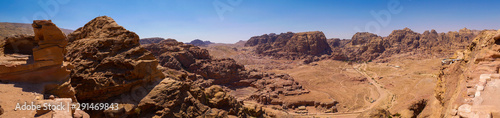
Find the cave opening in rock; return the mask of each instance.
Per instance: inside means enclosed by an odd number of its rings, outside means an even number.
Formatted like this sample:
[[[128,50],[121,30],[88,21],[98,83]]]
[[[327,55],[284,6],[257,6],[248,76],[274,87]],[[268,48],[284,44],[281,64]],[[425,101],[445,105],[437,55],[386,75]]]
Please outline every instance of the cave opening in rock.
[[[411,118],[417,118],[417,117],[423,110],[427,105],[428,100],[425,99],[421,99],[423,100],[419,100],[418,102],[412,104],[409,109],[411,110],[409,111],[413,111],[413,117]]]
[[[4,50],[4,54],[14,54],[29,55],[33,55],[33,51],[32,49],[38,45],[33,36],[30,36],[26,37],[19,37],[7,38],[6,42],[5,40]]]
[[[500,40],[495,40],[495,44],[500,45]]]

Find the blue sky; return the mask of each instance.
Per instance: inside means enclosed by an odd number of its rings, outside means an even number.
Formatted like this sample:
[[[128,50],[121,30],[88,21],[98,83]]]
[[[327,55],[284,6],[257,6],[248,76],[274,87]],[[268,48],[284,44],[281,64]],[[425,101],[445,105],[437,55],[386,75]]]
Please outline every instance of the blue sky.
[[[375,33],[382,36],[386,36],[396,29],[402,29],[406,27],[421,33],[426,30],[435,29],[439,32],[456,31],[465,27],[472,29],[500,29],[500,12],[499,1],[489,0],[444,0],[440,1],[430,0],[195,0],[143,0],[139,1],[119,0],[12,0],[8,1],[2,0],[0,4],[0,22],[13,22],[30,23],[34,19],[50,19],[61,28],[74,29],[81,27],[86,23],[96,17],[104,15],[110,16],[119,24],[130,30],[135,32],[142,38],[154,37],[173,38],[183,42],[187,42],[196,39],[208,40],[220,43],[232,43],[242,40],[247,40],[253,36],[270,33],[316,31],[323,31],[328,38],[341,38],[350,39],[357,31],[365,31]]]

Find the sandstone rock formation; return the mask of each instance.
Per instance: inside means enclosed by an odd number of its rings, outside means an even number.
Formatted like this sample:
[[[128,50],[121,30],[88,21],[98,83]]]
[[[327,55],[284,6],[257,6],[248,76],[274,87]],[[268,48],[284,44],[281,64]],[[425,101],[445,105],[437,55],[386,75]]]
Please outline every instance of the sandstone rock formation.
[[[43,82],[61,82],[68,79],[69,72],[67,70],[67,64],[63,64],[63,59],[66,52],[64,48],[67,44],[67,39],[64,33],[54,24],[49,20],[35,20],[32,25],[35,34],[34,38],[29,36],[22,36],[7,38],[1,43],[3,47],[3,53],[19,53],[23,54],[32,55],[28,61],[24,64],[16,64],[0,65],[0,80],[4,80],[24,82],[30,82],[34,83]],[[22,46],[18,46],[21,44],[26,44],[26,47]],[[47,76],[46,73],[53,73]]]
[[[4,109],[0,106],[0,116],[4,113]]]
[[[405,28],[401,30],[394,30],[388,37],[381,37],[374,34],[364,32],[355,34],[350,40],[330,39],[329,44],[333,50],[330,58],[341,60],[364,61],[369,61],[377,59],[377,60],[382,61],[395,55],[396,54],[408,54],[412,55],[415,54],[421,57],[417,58],[433,57],[440,56],[438,57],[451,56],[457,49],[464,49],[478,33],[478,31],[466,29],[460,29],[459,32],[438,33],[434,30],[424,32],[423,34],[417,33],[408,28]]]
[[[5,65],[0,65],[0,80],[14,81],[19,82],[20,86],[26,84],[42,90],[36,90],[36,92],[40,92],[46,95],[50,95],[52,99],[54,99],[54,95],[61,98],[53,100],[42,100],[44,96],[40,96],[35,99],[42,108],[36,111],[36,115],[44,115],[50,111],[53,117],[72,117],[72,110],[68,108],[70,103],[77,102],[74,90],[69,83],[69,78],[70,74],[69,70],[72,66],[63,61],[66,52],[65,48],[68,42],[65,34],[54,24],[49,20],[35,20],[32,25],[35,36],[22,35],[18,35],[14,37],[9,37],[1,41],[2,50],[1,57],[5,56],[4,53],[13,57],[27,62],[24,63],[16,63],[16,61],[7,60],[7,62],[15,62]],[[57,110],[43,110],[48,108],[47,104],[42,103],[48,103],[55,104],[60,103],[65,105],[64,110],[59,109]],[[19,56],[23,57],[27,55],[28,59],[19,58]]]
[[[78,100],[85,101],[101,101],[121,94],[130,91],[133,87],[142,85],[166,77],[157,68],[158,62],[154,56],[148,51],[140,46],[139,41],[139,36],[133,32],[127,30],[115,22],[112,18],[106,16],[102,16],[96,18],[89,22],[83,27],[79,28],[68,36],[70,43],[67,47],[68,53],[65,59],[75,67],[71,71],[71,85],[75,88]]]
[[[67,48],[68,52],[65,59],[75,67],[72,70],[70,85],[74,87],[78,101],[87,102],[108,102],[119,103],[119,110],[89,111],[90,116],[95,117],[151,117],[155,116],[166,117],[227,117],[230,115],[241,117],[262,117],[265,115],[263,110],[249,112],[242,103],[237,101],[222,87],[215,85],[202,86],[192,81],[198,78],[190,72],[206,73],[202,76],[198,74],[198,77],[204,77],[214,79],[218,77],[226,77],[225,71],[231,69],[226,69],[225,61],[211,60],[208,52],[192,45],[187,45],[171,39],[164,40],[157,44],[155,43],[143,46],[139,45],[139,37],[134,33],[125,29],[117,24],[114,20],[106,16],[102,16],[96,18],[69,35],[70,42]],[[142,47],[146,47],[152,51],[150,52]],[[160,64],[155,57],[155,55],[160,60]],[[219,82],[224,83],[220,80],[215,82]],[[216,65],[214,68],[211,64]],[[220,73],[224,75],[217,75]]]
[[[188,83],[179,81],[172,79],[166,78],[158,85],[140,102],[139,107],[143,112],[148,113],[152,116],[169,117],[227,117],[228,114],[237,116],[242,117],[248,117],[247,115],[254,117],[262,117],[263,113],[262,111],[251,113],[253,114],[245,113],[244,108],[241,103],[237,101],[234,97],[229,96],[229,94],[223,91],[221,87],[217,85],[214,85],[208,88],[202,88],[197,86],[193,86]]]
[[[377,58],[382,53],[386,50],[383,44],[384,43],[382,37],[378,36],[374,34],[364,32],[362,33],[356,33],[349,42],[340,49],[345,54],[346,60],[371,60]],[[337,50],[332,53],[340,52],[341,51]],[[332,47],[334,46],[336,45],[332,45]],[[334,55],[336,54],[331,54]]]
[[[318,31],[311,32],[307,32],[295,33],[290,32],[284,33],[277,35],[273,33],[269,34],[265,34],[261,36],[255,36],[251,38],[246,42],[245,46],[257,46],[255,50],[257,54],[260,54],[268,56],[272,56],[278,58],[295,59],[299,59],[304,58],[308,56],[320,56],[324,54],[328,54],[331,52],[331,48],[329,47],[325,36],[322,32]]]
[[[499,86],[498,78],[500,78],[498,70],[500,62],[496,59],[500,54],[498,51],[500,48],[499,38],[495,38],[500,31],[485,30],[480,33],[470,44],[465,50],[457,53],[463,53],[462,61],[458,61],[449,65],[447,64],[443,65],[441,69],[442,70],[438,77],[438,80],[435,91],[435,96],[439,104],[432,104],[440,111],[432,115],[436,116],[453,117],[457,115],[461,117],[499,117],[500,112],[496,106],[500,106],[499,95],[491,91],[497,91],[496,88],[490,86]],[[459,113],[448,113],[448,111],[456,111]]]
[[[216,99],[213,98],[209,101],[219,101],[229,94],[220,92],[226,92],[231,91],[230,89],[250,87],[257,89],[257,91],[249,94],[252,94],[249,99],[263,104],[284,105],[287,107],[302,103],[288,103],[282,100],[282,96],[290,96],[306,94],[310,92],[304,89],[300,84],[287,74],[266,73],[255,70],[246,70],[244,66],[236,63],[236,61],[230,58],[217,59],[213,58],[209,55],[207,50],[192,45],[188,45],[174,40],[164,40],[157,44],[141,45],[152,52],[159,60],[161,65],[174,70],[166,70],[166,73],[185,73],[175,77],[179,77],[184,82],[193,82],[193,86],[198,86],[205,87],[212,92],[206,93],[209,97],[214,95]],[[311,104],[306,104],[304,105],[332,108],[337,104],[320,103],[316,104],[314,100]],[[248,109],[244,107],[245,114],[252,114],[256,115],[256,111],[260,112],[262,110],[254,109]],[[235,114],[230,109],[228,114]],[[226,111],[228,110],[219,107],[215,107]],[[213,92],[213,91],[215,85],[217,91]],[[252,111],[251,113],[247,112]]]
[[[144,38],[139,40],[141,41],[139,41],[141,45],[149,44],[154,43],[158,43],[163,40],[166,40],[163,38],[158,37],[154,37],[152,38]]]
[[[16,35],[12,37],[7,37],[3,40],[1,41],[0,46],[3,48],[0,48],[0,55],[9,54],[16,54],[33,55],[33,47],[34,49],[37,45],[38,47],[38,41],[35,41],[34,36],[26,35]]]
[[[0,39],[2,39],[6,37],[14,37],[17,35],[34,35],[33,28],[31,24],[27,23],[15,23],[1,22],[0,25]],[[74,31],[69,29],[60,28],[64,34],[68,34]]]
[[[397,54],[403,54],[416,56],[416,58],[437,57],[443,57],[452,55],[456,50],[465,48],[480,31],[463,28],[458,31],[451,31],[447,33],[438,33],[434,30],[426,31],[422,34],[415,32],[408,28],[405,28],[401,30],[394,30],[388,37],[382,37],[375,34],[364,32],[357,33],[350,39],[343,39],[343,40],[336,38],[330,39],[326,39],[323,33],[317,31],[313,32],[293,33],[292,32],[282,33],[278,35],[273,33],[259,36],[255,36],[249,39],[245,44],[246,47],[255,47],[255,52],[258,54],[279,58],[290,59],[303,59],[306,64],[316,60],[324,59],[323,57],[319,58],[318,57],[325,54],[329,55],[328,59],[355,61],[370,61],[375,60],[383,62]]]
[[[237,64],[233,59],[212,59],[208,53],[207,49],[202,49],[193,45],[189,45],[173,40],[164,40],[159,43],[155,44],[146,45],[142,46],[151,51],[159,60],[161,65],[165,67],[178,70],[182,70],[197,74],[208,80],[211,80],[211,83],[219,85],[226,85],[235,83],[244,78],[245,72],[245,68],[241,65]]]
[[[179,70],[182,69],[187,70],[191,65],[191,64],[195,63],[197,59],[209,59],[210,57],[207,50],[191,45],[187,45],[181,42],[177,42],[176,40],[172,39],[166,39],[168,40],[160,41],[162,42],[143,46],[143,47],[152,52],[152,54],[156,56],[158,59],[160,63],[160,65],[166,67]]]
[[[284,102],[278,99],[279,94],[280,95],[289,96],[305,94],[309,93],[309,91],[302,88],[302,86],[298,82],[294,81],[292,77],[286,74],[273,74],[275,73],[267,74],[262,74],[254,73],[253,77],[257,78],[258,80],[254,82],[252,82],[252,86],[259,89],[259,91],[251,97],[260,103],[261,103],[265,105],[269,104],[278,105],[282,105]]]
[[[206,46],[210,44],[214,44],[212,42],[208,41],[203,41],[199,39],[196,39],[188,43],[185,44],[191,44],[197,46]]]

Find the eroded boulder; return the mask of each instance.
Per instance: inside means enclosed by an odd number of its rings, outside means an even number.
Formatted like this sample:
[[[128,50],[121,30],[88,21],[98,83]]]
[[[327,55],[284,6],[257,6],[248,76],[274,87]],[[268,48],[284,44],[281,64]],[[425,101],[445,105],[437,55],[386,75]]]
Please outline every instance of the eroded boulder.
[[[112,18],[106,16],[102,16],[96,18],[89,22],[83,27],[79,28],[74,32],[69,35],[70,42],[66,49],[68,50],[65,60],[74,65],[71,76],[71,84],[75,89],[78,100],[85,101],[98,101],[105,100],[110,97],[116,96],[129,91],[136,86],[140,86],[158,79],[164,78],[164,74],[157,69],[158,62],[154,56],[148,51],[140,46],[139,41],[139,36],[133,32],[127,30],[115,22]]]
[[[0,65],[0,80],[37,83],[42,82],[61,82],[68,79],[69,71],[68,65],[63,63],[64,54],[66,53],[65,48],[67,44],[67,39],[64,33],[54,24],[49,20],[35,20],[32,25],[35,33],[34,40],[30,36],[22,37],[7,38],[9,43],[3,43],[3,45],[7,44],[7,46],[10,44],[12,53],[24,53],[33,55],[31,59],[27,60],[27,63],[20,65],[16,64]],[[19,44],[28,44],[26,48],[34,48],[30,52],[29,49],[20,48]],[[37,45],[33,44],[33,42],[37,42]],[[5,51],[9,52],[9,49],[7,48]],[[45,74],[47,73],[52,73],[49,75]]]
[[[264,114],[262,110],[245,110],[242,103],[237,101],[234,97],[231,96],[219,86],[217,85],[212,86],[205,89],[194,84],[169,78],[167,78],[162,81],[139,103],[138,107],[146,116],[173,117],[227,117],[230,115],[242,117],[246,117],[250,116],[255,117],[262,117]]]

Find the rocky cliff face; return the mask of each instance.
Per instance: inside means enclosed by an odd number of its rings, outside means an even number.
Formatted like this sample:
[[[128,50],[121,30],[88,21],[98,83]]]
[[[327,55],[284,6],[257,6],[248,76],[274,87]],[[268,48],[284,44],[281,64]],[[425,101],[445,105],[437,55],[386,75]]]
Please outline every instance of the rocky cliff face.
[[[432,105],[441,112],[434,112],[435,116],[453,117],[457,116],[464,117],[470,117],[475,116],[484,117],[488,116],[495,117],[499,117],[500,115],[499,107],[497,107],[500,103],[498,100],[500,96],[492,91],[498,91],[495,86],[500,85],[499,81],[500,77],[498,70],[500,62],[497,58],[500,57],[500,53],[498,52],[500,49],[500,31],[486,30],[480,33],[470,44],[465,50],[456,52],[455,56],[458,61],[454,61],[451,64],[447,63],[442,66],[441,73],[439,74],[438,81],[435,91],[435,96],[440,103]],[[469,32],[461,30],[458,32],[450,33],[451,37],[455,38],[470,34]]]
[[[350,40],[330,39],[329,44],[332,48],[332,59],[361,61],[368,61],[378,59],[380,62],[397,54],[407,54],[421,56],[417,58],[434,57],[438,56],[440,57],[449,56],[459,49],[464,49],[479,32],[463,28],[458,32],[438,33],[434,30],[426,31],[422,34],[414,32],[408,28],[400,30],[394,30],[388,37],[381,37],[374,34],[364,32],[362,33],[356,33]],[[347,42],[344,46],[343,42]]]
[[[2,56],[5,54],[13,54],[17,53],[18,54],[31,55],[33,54],[33,50],[32,49],[37,46],[38,46],[38,41],[35,41],[34,36],[26,35],[15,35],[17,36],[9,37],[4,38],[6,39],[0,40],[0,56]]]
[[[149,44],[154,43],[158,43],[163,40],[166,40],[163,38],[158,37],[154,37],[152,38],[144,38],[139,40],[141,41],[139,41],[141,45]]]
[[[102,16],[94,19],[68,36],[70,42],[66,49],[68,50],[65,60],[71,63],[74,67],[71,72],[71,83],[77,92],[78,100],[87,101],[102,101],[129,91],[133,87],[166,77],[157,68],[158,62],[154,56],[148,51],[140,46],[139,41],[139,36],[117,24],[112,18],[106,16]]]
[[[146,96],[141,101],[138,107],[148,116],[173,117],[212,117],[226,117],[229,115],[233,115],[241,117],[245,117],[249,116],[256,117],[262,117],[264,111],[260,110],[255,112],[248,112],[247,107],[243,107],[243,104],[239,102],[233,97],[223,90],[221,86],[216,85],[206,88],[202,88],[198,86],[193,86],[192,84],[167,78],[165,79],[159,84]]]
[[[35,83],[48,82],[62,82],[68,79],[69,72],[67,66],[63,62],[64,55],[66,52],[64,48],[67,44],[67,38],[63,32],[50,20],[35,20],[32,25],[35,35],[36,36],[17,35],[19,36],[4,38],[6,39],[0,41],[1,50],[0,57],[4,57],[4,54],[15,55],[19,55],[7,58],[7,64],[0,64],[0,80]],[[13,60],[22,60],[25,62],[19,63]],[[22,57],[28,57],[25,61]],[[46,73],[51,73],[50,75],[46,75]]]
[[[219,85],[224,84],[230,84],[239,81],[242,77],[243,71],[245,70],[243,66],[238,64],[232,59],[212,59],[206,49],[202,49],[193,45],[185,44],[181,42],[177,42],[176,40],[171,39],[169,40],[165,40],[158,43],[142,46],[149,50],[157,57],[160,62],[160,65],[169,68],[178,70],[182,70],[197,74],[202,76],[207,79],[213,80],[212,82]]]
[[[329,47],[325,36],[322,32],[316,31],[311,32],[307,32],[295,33],[290,32],[277,35],[273,33],[271,34],[267,34],[260,36],[256,36],[249,39],[245,44],[245,46],[257,46],[255,50],[257,54],[260,54],[268,56],[272,56],[278,58],[295,59],[299,59],[304,58],[310,56],[320,56],[324,54],[328,54],[331,52],[330,45]]]
[[[347,60],[371,60],[377,58],[382,53],[386,50],[383,44],[384,43],[382,37],[378,36],[374,34],[363,32],[365,33],[356,33],[349,42],[342,46],[340,46],[340,40],[338,44],[332,45],[333,49],[336,49],[331,53],[335,53],[331,55],[343,55],[343,57]]]
[[[139,37],[134,33],[125,29],[117,24],[113,19],[105,16],[101,16],[96,18],[77,30],[68,37],[71,41],[67,48],[68,52],[65,59],[75,67],[71,71],[71,85],[75,90],[78,101],[89,102],[111,102],[119,104],[119,110],[87,111],[93,117],[225,117],[232,115],[243,117],[249,116],[256,117],[262,117],[264,113],[262,110],[251,110],[226,92],[218,85],[201,86],[190,81],[197,77],[185,73],[186,70],[192,70],[193,72],[206,73],[207,78],[214,76],[213,73],[217,73],[226,67],[214,68],[203,66],[199,67],[200,69],[207,68],[206,70],[198,70],[190,65],[197,63],[206,63],[204,62],[198,62],[199,59],[210,59],[208,52],[192,45],[186,45],[170,39],[162,41],[162,45],[154,44],[150,45],[151,52],[142,47],[139,43]],[[161,57],[161,65],[166,67],[158,66],[158,62],[155,56]]]

